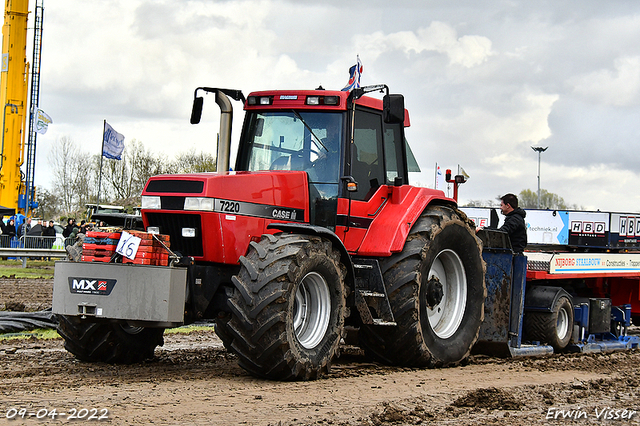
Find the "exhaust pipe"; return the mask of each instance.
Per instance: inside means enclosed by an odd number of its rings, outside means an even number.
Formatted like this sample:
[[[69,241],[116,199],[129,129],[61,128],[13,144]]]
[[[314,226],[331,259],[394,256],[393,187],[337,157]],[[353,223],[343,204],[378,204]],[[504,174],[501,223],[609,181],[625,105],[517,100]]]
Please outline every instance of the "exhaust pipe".
[[[215,100],[221,111],[219,137],[217,150],[216,169],[217,172],[225,172],[229,170],[230,154],[231,136],[233,112],[231,102],[227,96],[220,91],[216,91],[216,95]]]

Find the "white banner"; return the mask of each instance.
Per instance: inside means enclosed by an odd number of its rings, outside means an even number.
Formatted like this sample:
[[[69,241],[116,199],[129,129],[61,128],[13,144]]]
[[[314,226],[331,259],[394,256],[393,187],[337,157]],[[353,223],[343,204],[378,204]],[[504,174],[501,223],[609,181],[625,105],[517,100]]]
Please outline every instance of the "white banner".
[[[37,133],[44,134],[48,131],[48,125],[52,123],[52,120],[50,116],[40,109],[38,108],[35,114],[35,129]]]
[[[582,254],[566,253],[564,254],[555,254],[551,260],[550,265],[550,273],[554,273],[558,274],[565,273],[633,273],[637,274],[640,269],[640,254],[636,253],[586,253]]]
[[[103,137],[103,156],[112,159],[121,160],[121,155],[124,149],[124,135],[121,134],[115,131],[109,124],[105,122],[104,132]]]

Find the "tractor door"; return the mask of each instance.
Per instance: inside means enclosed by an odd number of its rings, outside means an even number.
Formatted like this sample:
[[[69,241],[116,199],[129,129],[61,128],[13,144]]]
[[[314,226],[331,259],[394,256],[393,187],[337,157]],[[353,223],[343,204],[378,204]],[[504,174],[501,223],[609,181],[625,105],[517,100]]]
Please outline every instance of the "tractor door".
[[[382,115],[382,111],[356,106],[353,121],[353,143],[348,144],[346,174],[352,176],[357,184],[357,192],[348,192],[343,188],[338,210],[338,233],[343,239],[348,250],[352,252],[356,252],[373,221],[384,208],[389,196],[389,185],[407,184],[407,172],[405,148],[402,123],[384,123]]]

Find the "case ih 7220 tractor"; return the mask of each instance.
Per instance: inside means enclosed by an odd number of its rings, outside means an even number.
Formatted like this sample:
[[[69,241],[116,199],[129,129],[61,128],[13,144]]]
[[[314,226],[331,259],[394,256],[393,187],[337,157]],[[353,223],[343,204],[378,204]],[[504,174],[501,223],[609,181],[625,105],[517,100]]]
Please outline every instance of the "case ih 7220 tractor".
[[[213,93],[221,110],[217,173],[152,176],[142,194],[142,215],[146,231],[169,235],[170,249],[176,256],[168,267],[118,263],[60,262],[55,266],[54,311],[60,315],[60,329],[68,350],[84,361],[136,362],[153,356],[155,347],[163,343],[163,329],[206,319],[216,319],[216,330],[226,348],[236,354],[242,367],[258,376],[276,379],[313,379],[328,369],[348,328],[357,329],[360,345],[377,361],[404,366],[447,366],[464,360],[477,340],[484,314],[485,290],[482,246],[470,221],[442,191],[408,186],[408,150],[403,131],[410,121],[401,95],[389,94],[386,85],[345,91],[257,91],[246,98],[238,91],[208,88],[196,89],[192,124],[199,121],[204,99],[197,93]],[[228,171],[232,109],[230,97],[243,102],[246,112],[234,171]],[[386,92],[382,100],[364,94],[373,90]]]

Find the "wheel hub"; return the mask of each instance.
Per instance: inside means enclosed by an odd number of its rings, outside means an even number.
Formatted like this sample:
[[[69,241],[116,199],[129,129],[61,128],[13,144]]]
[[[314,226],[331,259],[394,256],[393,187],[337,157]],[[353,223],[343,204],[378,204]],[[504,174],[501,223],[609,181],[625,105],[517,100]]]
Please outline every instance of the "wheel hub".
[[[425,302],[429,324],[436,336],[442,339],[447,339],[455,334],[463,320],[467,298],[467,282],[464,267],[461,259],[453,250],[444,249],[435,258],[428,273],[430,278],[425,289]]]
[[[294,297],[293,318],[293,324],[296,337],[301,345],[307,349],[312,349],[321,343],[328,329],[331,315],[331,297],[329,287],[324,277],[316,272],[309,272],[302,280],[298,287]]]
[[[426,292],[426,297],[427,305],[431,310],[441,302],[444,295],[443,287],[438,278],[434,276],[432,276],[426,284],[427,285]]]

